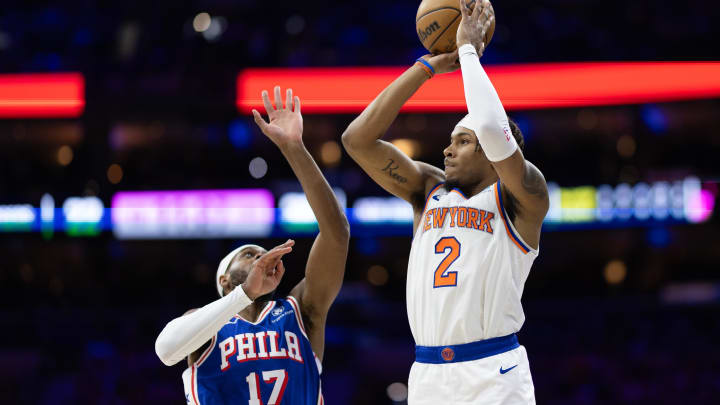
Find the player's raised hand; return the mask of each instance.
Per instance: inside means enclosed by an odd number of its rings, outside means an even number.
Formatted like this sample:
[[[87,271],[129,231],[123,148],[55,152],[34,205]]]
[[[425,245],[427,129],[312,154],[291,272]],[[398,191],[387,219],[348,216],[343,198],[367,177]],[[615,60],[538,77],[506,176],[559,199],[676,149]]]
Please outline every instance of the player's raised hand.
[[[276,289],[280,282],[285,271],[282,258],[286,254],[290,253],[295,242],[293,240],[289,240],[284,243],[272,249],[263,255],[254,262],[242,287],[248,297],[254,300],[258,297],[269,293]]]
[[[458,53],[457,49],[451,52],[434,55],[430,54],[424,55],[422,58],[428,62],[434,69],[436,74],[439,74],[452,72],[460,68],[460,65],[458,59]]]
[[[472,11],[464,0],[460,0],[460,6],[462,18],[457,32],[456,43],[458,48],[465,44],[470,44],[474,46],[479,56],[482,56],[487,44],[485,43],[487,35],[494,21],[494,11],[489,0],[476,0],[475,5]]]
[[[269,123],[265,121],[261,115],[257,110],[253,109],[252,112],[256,123],[264,134],[274,142],[277,146],[281,147],[294,142],[302,142],[303,122],[300,110],[300,100],[298,96],[293,97],[292,89],[287,89],[285,103],[283,104],[280,86],[275,86],[274,91],[275,107],[271,102],[267,91],[262,91],[262,97],[265,109],[269,118]]]

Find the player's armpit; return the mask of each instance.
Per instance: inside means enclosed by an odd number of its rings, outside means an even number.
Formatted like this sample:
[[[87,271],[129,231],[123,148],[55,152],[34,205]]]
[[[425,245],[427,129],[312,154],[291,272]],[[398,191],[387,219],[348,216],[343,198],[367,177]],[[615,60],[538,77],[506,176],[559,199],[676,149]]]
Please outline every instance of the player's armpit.
[[[343,144],[350,155],[373,180],[388,192],[412,204],[416,202],[418,196],[424,196],[425,190],[428,183],[437,183],[444,180],[443,172],[439,169],[425,163],[414,161],[392,144],[379,139],[366,143],[360,144],[354,141],[350,127],[343,135]]]
[[[320,232],[315,240],[308,256],[304,280],[291,292],[300,302],[307,314],[313,317],[326,315],[341,288],[344,277],[349,244],[349,237],[341,239],[334,238]]]

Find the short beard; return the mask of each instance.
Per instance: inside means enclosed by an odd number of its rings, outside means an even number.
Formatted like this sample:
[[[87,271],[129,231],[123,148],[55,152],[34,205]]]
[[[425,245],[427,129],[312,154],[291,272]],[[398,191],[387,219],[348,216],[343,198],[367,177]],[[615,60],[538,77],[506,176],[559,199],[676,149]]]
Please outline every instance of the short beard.
[[[459,182],[456,181],[446,180],[443,186],[444,189],[448,192],[449,192],[453,189],[457,188],[458,190],[460,187],[460,186]]]

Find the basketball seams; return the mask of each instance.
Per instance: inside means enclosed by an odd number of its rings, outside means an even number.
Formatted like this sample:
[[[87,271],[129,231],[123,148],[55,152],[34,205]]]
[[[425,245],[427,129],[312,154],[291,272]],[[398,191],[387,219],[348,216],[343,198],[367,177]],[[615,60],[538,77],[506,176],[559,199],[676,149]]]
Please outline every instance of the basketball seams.
[[[440,39],[447,30],[449,28],[450,28],[461,15],[462,14],[458,14],[438,35],[434,41],[428,46],[428,48],[432,48],[435,43]]]
[[[458,15],[462,15],[459,9],[452,7],[441,7],[443,8],[439,8],[431,10],[420,16],[416,18],[416,24],[424,17],[435,12],[443,10],[454,10],[459,13],[458,14]]]

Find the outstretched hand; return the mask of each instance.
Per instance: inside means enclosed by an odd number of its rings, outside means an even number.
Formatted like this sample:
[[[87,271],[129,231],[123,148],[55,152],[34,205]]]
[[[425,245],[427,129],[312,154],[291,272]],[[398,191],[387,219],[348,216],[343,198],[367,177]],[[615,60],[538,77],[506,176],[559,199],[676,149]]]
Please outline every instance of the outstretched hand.
[[[457,33],[456,41],[458,48],[466,44],[470,44],[474,46],[479,56],[482,56],[486,46],[486,37],[495,19],[494,12],[489,0],[475,0],[474,10],[470,10],[469,6],[464,0],[460,0],[460,6],[462,18]]]
[[[280,282],[285,271],[285,269],[281,258],[292,251],[292,246],[296,243],[292,240],[289,240],[281,245],[277,246],[260,257],[253,263],[246,279],[242,287],[248,297],[253,300],[261,296],[269,293],[276,289]]]
[[[286,99],[284,105],[281,94],[281,90],[279,86],[275,86],[274,91],[275,107],[270,101],[267,90],[262,90],[262,97],[265,109],[269,118],[269,123],[265,121],[261,115],[257,110],[253,109],[252,112],[256,123],[263,133],[275,143],[279,147],[295,142],[302,142],[303,122],[302,116],[300,110],[300,100],[298,96],[293,97],[291,88],[286,90]]]
[[[457,49],[451,52],[434,55],[430,54],[424,55],[422,58],[430,64],[434,69],[436,74],[439,74],[452,72],[460,68],[458,57],[458,53]]]

